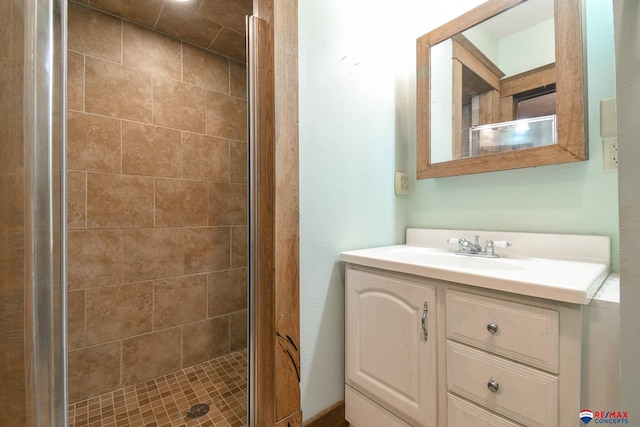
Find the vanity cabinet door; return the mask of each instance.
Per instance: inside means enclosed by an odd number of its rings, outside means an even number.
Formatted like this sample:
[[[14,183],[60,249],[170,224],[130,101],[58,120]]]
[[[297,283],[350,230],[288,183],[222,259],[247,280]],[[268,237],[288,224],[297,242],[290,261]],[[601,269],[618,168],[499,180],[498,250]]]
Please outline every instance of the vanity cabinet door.
[[[435,290],[431,287],[389,277],[347,268],[346,277],[346,380],[347,384],[413,426],[436,426],[436,320]],[[357,419],[350,422],[358,424]]]

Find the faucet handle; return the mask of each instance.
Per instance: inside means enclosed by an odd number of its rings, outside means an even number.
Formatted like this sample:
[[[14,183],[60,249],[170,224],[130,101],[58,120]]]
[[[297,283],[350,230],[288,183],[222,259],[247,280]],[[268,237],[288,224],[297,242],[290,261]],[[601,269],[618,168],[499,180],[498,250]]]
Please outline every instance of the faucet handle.
[[[496,247],[507,248],[511,246],[511,245],[509,242],[505,241],[493,241],[492,244]]]

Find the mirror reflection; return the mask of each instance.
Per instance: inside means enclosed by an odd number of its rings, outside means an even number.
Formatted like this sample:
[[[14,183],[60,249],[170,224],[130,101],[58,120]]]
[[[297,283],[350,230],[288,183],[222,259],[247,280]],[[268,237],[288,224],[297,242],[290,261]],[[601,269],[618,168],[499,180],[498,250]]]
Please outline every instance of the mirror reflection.
[[[554,8],[553,0],[529,0],[429,47],[430,65],[429,71],[431,92],[430,123],[451,123],[451,126],[431,126],[430,161],[436,163],[483,155],[543,146],[557,143]]]

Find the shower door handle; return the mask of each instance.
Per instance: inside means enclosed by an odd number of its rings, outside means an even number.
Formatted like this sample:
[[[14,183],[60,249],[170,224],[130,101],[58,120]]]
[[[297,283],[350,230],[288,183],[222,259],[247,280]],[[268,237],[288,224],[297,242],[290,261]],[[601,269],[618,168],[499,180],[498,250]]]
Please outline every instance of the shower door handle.
[[[427,302],[424,302],[423,310],[422,313],[421,324],[423,333],[424,341],[428,341],[428,321],[427,317],[428,313],[428,306]]]

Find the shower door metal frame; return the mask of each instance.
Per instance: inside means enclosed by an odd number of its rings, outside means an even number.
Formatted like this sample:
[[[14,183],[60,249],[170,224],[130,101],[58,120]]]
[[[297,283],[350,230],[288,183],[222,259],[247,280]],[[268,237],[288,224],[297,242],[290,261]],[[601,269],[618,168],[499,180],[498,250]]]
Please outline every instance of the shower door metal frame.
[[[26,396],[27,425],[38,427],[52,426],[65,427],[68,423],[67,407],[66,268],[66,114],[67,0],[25,0],[24,61],[24,88],[25,244],[25,292]]]

